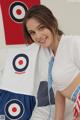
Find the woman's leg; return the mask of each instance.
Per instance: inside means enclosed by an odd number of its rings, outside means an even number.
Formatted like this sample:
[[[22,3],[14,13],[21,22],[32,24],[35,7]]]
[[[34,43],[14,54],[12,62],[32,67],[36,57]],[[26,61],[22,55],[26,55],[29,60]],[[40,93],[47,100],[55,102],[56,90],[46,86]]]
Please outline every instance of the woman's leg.
[[[55,97],[55,120],[64,120],[64,116],[65,106],[65,98],[58,90]]]

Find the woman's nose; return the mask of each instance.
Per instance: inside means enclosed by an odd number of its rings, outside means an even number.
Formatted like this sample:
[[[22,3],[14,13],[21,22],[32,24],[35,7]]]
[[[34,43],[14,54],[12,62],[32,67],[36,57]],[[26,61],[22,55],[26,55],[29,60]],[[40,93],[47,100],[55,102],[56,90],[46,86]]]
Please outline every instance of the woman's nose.
[[[36,37],[37,41],[40,41],[41,39],[41,34],[40,33],[36,33]]]

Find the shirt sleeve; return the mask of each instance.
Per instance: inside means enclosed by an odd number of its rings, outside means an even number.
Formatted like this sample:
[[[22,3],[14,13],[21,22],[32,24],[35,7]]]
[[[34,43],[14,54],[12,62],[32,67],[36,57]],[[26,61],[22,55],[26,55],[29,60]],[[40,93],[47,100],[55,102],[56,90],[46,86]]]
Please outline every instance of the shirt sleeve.
[[[74,62],[76,66],[79,70],[80,72],[80,36],[76,36],[78,37],[75,37],[73,48],[73,52]]]

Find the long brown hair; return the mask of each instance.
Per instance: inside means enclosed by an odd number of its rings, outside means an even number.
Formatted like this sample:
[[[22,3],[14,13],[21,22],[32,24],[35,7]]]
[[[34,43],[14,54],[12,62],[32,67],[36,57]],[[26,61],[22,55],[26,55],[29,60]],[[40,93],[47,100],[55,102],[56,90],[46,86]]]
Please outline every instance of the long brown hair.
[[[50,10],[50,9],[43,5],[36,5],[32,7],[26,12],[26,15],[23,22],[24,27],[24,31],[25,39],[26,37],[28,41],[32,40],[30,34],[28,32],[26,24],[29,19],[34,18],[37,20],[52,32],[54,36],[54,32],[55,33],[59,35],[62,35],[63,33],[58,27],[58,22],[56,18]]]

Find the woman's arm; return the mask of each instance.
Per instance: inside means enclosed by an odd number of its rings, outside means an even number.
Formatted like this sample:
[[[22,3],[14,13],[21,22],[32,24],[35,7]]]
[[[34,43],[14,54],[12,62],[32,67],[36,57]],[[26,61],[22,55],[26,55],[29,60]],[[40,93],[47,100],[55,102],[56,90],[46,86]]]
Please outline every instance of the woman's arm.
[[[80,74],[78,74],[71,84],[64,90],[59,92],[59,90],[56,94],[55,99],[55,120],[64,120],[64,116],[65,106],[65,98],[71,99],[71,96],[73,92],[74,92],[78,85],[80,85]]]
[[[73,81],[65,90],[61,91],[62,95],[69,99],[71,99],[71,96],[72,94],[78,86],[79,84],[80,86],[80,72],[75,78]]]
[[[55,97],[55,120],[64,120],[64,116],[65,106],[65,98],[58,90]]]

